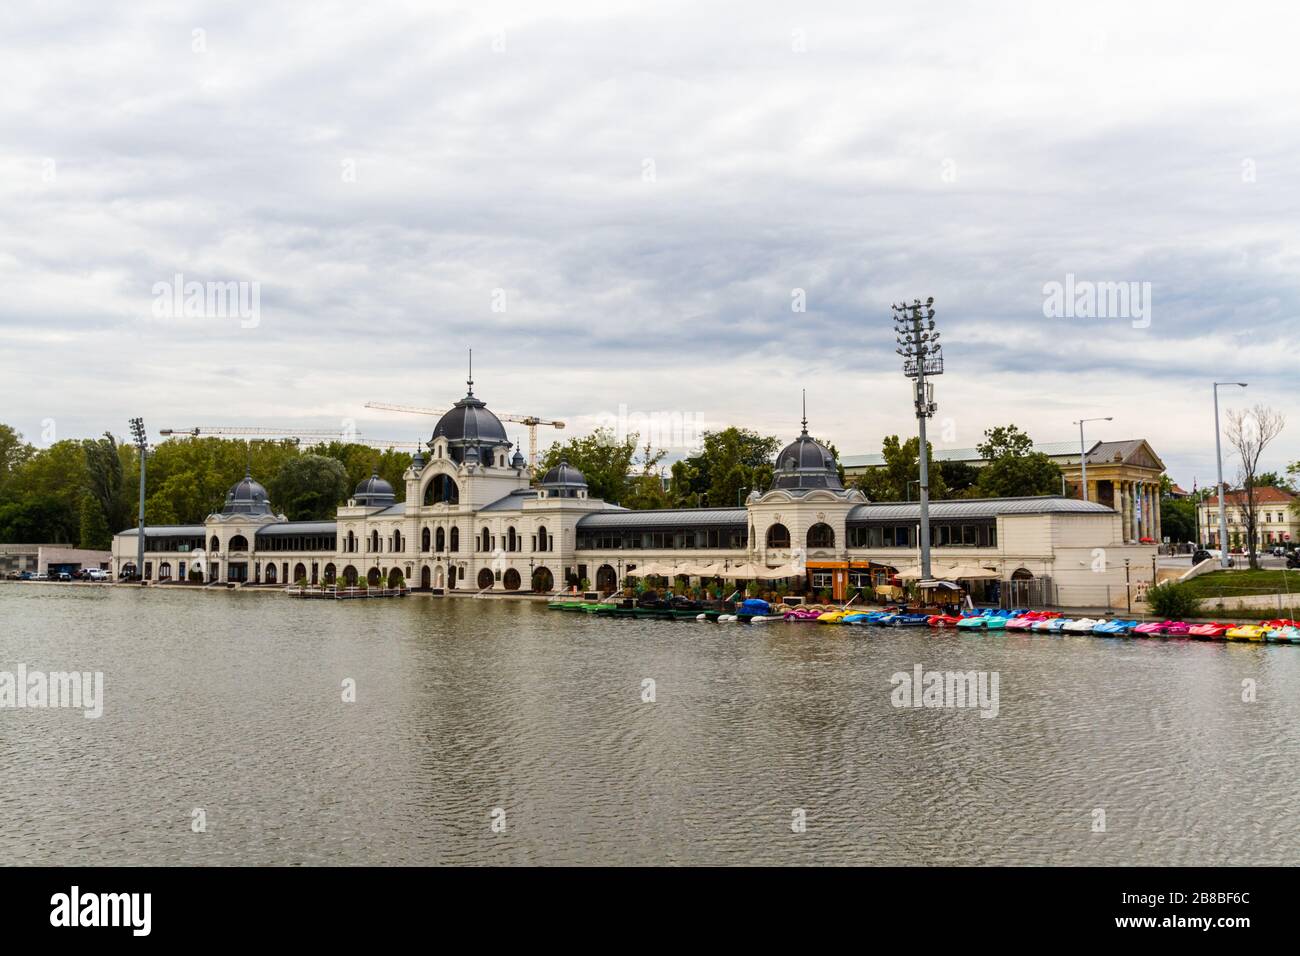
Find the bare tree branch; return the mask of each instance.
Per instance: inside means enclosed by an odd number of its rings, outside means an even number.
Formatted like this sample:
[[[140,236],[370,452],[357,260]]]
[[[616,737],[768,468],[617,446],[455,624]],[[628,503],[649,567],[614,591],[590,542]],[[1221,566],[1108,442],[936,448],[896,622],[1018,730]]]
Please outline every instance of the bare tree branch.
[[[1250,568],[1257,568],[1257,530],[1256,485],[1259,463],[1266,448],[1285,428],[1285,415],[1260,403],[1246,410],[1231,409],[1227,411],[1226,437],[1229,445],[1237,455],[1239,476],[1244,494],[1243,511]]]

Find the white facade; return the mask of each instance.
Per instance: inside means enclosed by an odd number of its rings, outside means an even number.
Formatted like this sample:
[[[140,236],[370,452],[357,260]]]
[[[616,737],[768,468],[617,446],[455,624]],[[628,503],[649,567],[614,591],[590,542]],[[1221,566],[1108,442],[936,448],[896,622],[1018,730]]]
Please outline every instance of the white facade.
[[[578,586],[609,592],[655,568],[661,576],[682,576],[697,585],[719,579],[734,588],[732,569],[742,564],[757,569],[752,581],[764,588],[825,591],[838,597],[917,567],[918,504],[868,502],[858,491],[843,489],[830,454],[804,432],[777,457],[774,485],[739,508],[629,511],[588,496],[584,476],[564,462],[534,482],[521,454],[512,450],[500,423],[471,392],[441,419],[427,445],[428,458],[418,454],[405,474],[405,502],[377,474],[363,482],[331,522],[289,522],[274,512],[262,486],[248,476],[229,492],[225,507],[200,525],[146,528],[145,578],[175,581],[199,568],[207,581],[259,584],[358,582],[460,592],[517,591],[550,592]],[[1123,516],[1103,504],[1056,497],[933,502],[931,509],[933,573],[971,567],[1000,584],[972,584],[983,596],[1001,592],[1069,606],[1123,605],[1132,584],[1150,579],[1154,547],[1127,543]],[[112,559],[115,576],[137,561],[134,528],[115,536]],[[763,575],[776,567],[789,573],[777,584]]]

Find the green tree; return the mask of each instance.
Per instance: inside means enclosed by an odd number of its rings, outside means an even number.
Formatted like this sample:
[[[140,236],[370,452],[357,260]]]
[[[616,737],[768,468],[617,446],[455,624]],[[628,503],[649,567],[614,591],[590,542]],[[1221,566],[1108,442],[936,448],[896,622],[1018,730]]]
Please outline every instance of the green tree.
[[[919,499],[920,447],[919,436],[903,441],[896,435],[884,437],[882,444],[883,467],[869,469],[854,480],[853,485],[871,501],[902,501]],[[948,496],[948,489],[942,472],[933,461],[933,447],[927,443],[930,498],[941,499]]]
[[[3,495],[5,488],[13,474],[35,454],[35,448],[23,440],[22,435],[8,425],[0,424],[0,495]]]
[[[336,509],[352,490],[348,483],[348,475],[342,463],[333,457],[311,454],[304,454],[285,462],[268,485],[268,492],[273,506],[290,520],[326,520],[334,517]]]
[[[125,485],[123,463],[117,443],[112,435],[106,432],[102,439],[83,441],[89,495],[82,495],[82,538],[86,536],[87,522],[93,530],[101,527],[115,531],[123,530],[129,522],[131,500],[128,489]],[[98,517],[89,518],[84,514],[89,501],[90,506],[98,509]]]
[[[1195,542],[1197,535],[1196,502],[1190,499],[1179,499],[1167,497],[1159,499],[1162,534],[1169,537],[1172,542]]]
[[[82,498],[79,520],[79,547],[94,550],[108,550],[111,546],[112,533],[106,520],[99,502],[91,492],[86,492]]]
[[[772,461],[782,445],[776,436],[765,436],[747,429],[730,427],[725,429],[704,433],[701,453],[686,459],[687,469],[682,474],[692,473],[690,492],[699,495],[702,502],[714,507],[734,506],[749,491],[765,491],[771,486],[773,472]]]
[[[954,498],[968,497],[978,493],[979,468],[963,461],[942,461],[937,463],[939,473],[947,490],[945,497]]]
[[[979,475],[978,486],[981,494],[986,497],[1020,497],[1059,494],[1061,487],[1061,470],[1046,454],[1033,452],[1032,440],[1013,424],[985,430],[985,441],[977,446],[980,453],[988,462]]]
[[[630,479],[625,506],[632,509],[668,508],[670,504],[669,496],[664,487],[660,466],[667,452],[661,450],[654,450],[648,442],[641,450],[641,472]]]
[[[671,507],[680,508],[698,507],[700,503],[700,493],[694,490],[694,485],[699,477],[698,470],[691,465],[688,460],[680,460],[672,465],[670,471],[671,479],[668,493]]]
[[[598,428],[589,435],[552,444],[542,456],[540,466],[541,473],[555,466],[563,459],[582,472],[587,482],[589,496],[620,505],[627,494],[632,464],[636,455],[639,435],[633,434],[620,440],[611,428]]]

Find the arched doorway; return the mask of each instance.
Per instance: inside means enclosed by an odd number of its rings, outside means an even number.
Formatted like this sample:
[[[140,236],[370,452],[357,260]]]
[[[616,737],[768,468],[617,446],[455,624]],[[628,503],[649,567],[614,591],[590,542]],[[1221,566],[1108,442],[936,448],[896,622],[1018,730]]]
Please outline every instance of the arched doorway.
[[[295,565],[292,579],[294,583],[305,581],[307,577],[307,571],[305,565],[300,562]]]
[[[420,586],[421,590],[430,590],[432,578],[430,568],[426,566],[421,569]]]
[[[377,568],[371,568],[367,573],[367,582],[370,587],[378,586],[382,580],[382,576],[381,571]]]
[[[835,532],[827,523],[819,522],[809,528],[806,539],[807,547],[824,549],[835,548]]]
[[[265,581],[268,584],[277,584],[277,567],[273,562],[267,564],[266,568]]]
[[[358,572],[356,568],[350,564],[344,567],[343,575],[344,581],[347,586],[352,587],[356,585],[358,578]]]
[[[387,586],[390,588],[400,588],[404,583],[404,576],[402,570],[397,567],[393,567],[389,572],[387,578]]]
[[[547,567],[539,567],[533,572],[532,579],[532,588],[533,592],[549,593],[554,590],[554,581],[552,573]]]
[[[513,568],[508,568],[503,575],[503,585],[506,590],[512,591],[519,590],[521,583],[521,577],[518,571]]]
[[[324,582],[327,584],[331,584],[335,583],[336,573],[336,569],[334,563],[327,563],[324,568],[323,572],[324,576]]]
[[[768,548],[777,549],[787,549],[790,547],[791,539],[788,528],[783,524],[778,523],[773,525],[767,530],[766,543]]]
[[[607,564],[599,567],[596,576],[596,589],[603,593],[608,593],[614,591],[617,587],[617,574],[614,568]]]
[[[494,584],[494,576],[493,571],[487,568],[483,568],[478,572],[477,579],[477,583],[480,590],[492,588]]]
[[[1041,602],[1036,599],[1041,588],[1036,582],[1033,573],[1021,566],[1013,572],[1010,580],[1006,585],[1006,601],[1010,606],[1021,607],[1030,606]]]
[[[435,582],[434,587],[441,589],[445,587],[444,578],[444,570],[440,565],[436,570],[434,580]]]

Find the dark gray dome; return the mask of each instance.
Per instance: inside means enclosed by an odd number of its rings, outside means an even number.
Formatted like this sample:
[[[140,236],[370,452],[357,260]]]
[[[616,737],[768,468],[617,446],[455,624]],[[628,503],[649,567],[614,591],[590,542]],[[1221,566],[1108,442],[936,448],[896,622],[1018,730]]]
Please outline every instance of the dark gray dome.
[[[843,489],[834,457],[827,448],[809,436],[805,421],[803,430],[798,438],[783,449],[777,456],[772,487],[789,490],[800,489],[826,489],[839,491]]]
[[[468,394],[442,416],[434,429],[431,441],[443,439],[447,442],[449,458],[459,463],[482,464],[491,465],[496,460],[495,449],[510,446],[502,422],[472,392],[472,381],[470,381]]]
[[[543,487],[567,488],[587,488],[587,483],[583,474],[575,467],[568,464],[567,459],[562,459],[558,464],[547,471],[541,482]]]
[[[440,418],[433,432],[433,439],[444,438],[451,442],[460,442],[498,444],[509,444],[502,422],[483,403],[471,393],[459,401]]]
[[[229,515],[239,514],[250,515],[272,515],[271,507],[266,489],[258,482],[252,479],[247,472],[245,476],[228,491],[221,513]]]
[[[510,467],[517,469],[525,468],[526,460],[517,446],[516,448],[510,462]]]
[[[358,504],[372,506],[381,505],[386,506],[395,503],[395,494],[392,485],[385,480],[379,477],[376,469],[370,477],[359,483],[353,495]]]

